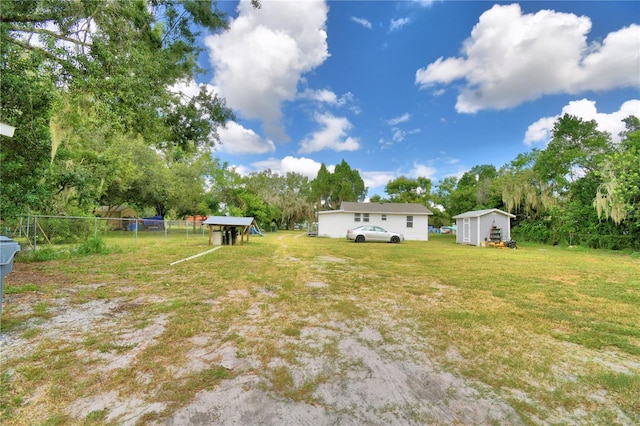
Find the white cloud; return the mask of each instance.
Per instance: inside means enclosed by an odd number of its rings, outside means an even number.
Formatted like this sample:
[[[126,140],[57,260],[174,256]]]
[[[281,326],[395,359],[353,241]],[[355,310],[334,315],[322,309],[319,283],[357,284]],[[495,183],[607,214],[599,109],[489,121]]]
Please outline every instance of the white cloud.
[[[336,94],[329,90],[324,89],[320,90],[313,90],[308,88],[297,96],[302,99],[308,99],[313,101],[331,104],[335,104],[338,102],[338,98]]]
[[[179,81],[175,84],[169,87],[170,92],[179,94],[191,98],[196,96],[199,94],[201,85],[207,86],[209,89],[213,89],[213,86],[208,84],[203,84],[199,85],[192,79],[188,79]]]
[[[353,94],[350,92],[348,92],[339,97],[333,92],[327,89],[315,90],[307,88],[302,92],[298,94],[298,98],[302,99],[306,99],[317,102],[324,103],[334,106],[341,107],[353,102]]]
[[[411,22],[409,18],[400,18],[398,19],[391,19],[390,23],[390,27],[389,31],[395,31],[400,29]]]
[[[567,105],[562,108],[561,114],[554,116],[541,118],[529,126],[526,132],[524,142],[527,146],[537,143],[547,144],[549,142],[554,125],[557,119],[566,113],[580,118],[586,121],[595,120],[598,124],[597,129],[601,131],[605,131],[611,134],[613,141],[620,142],[619,133],[625,130],[625,124],[622,120],[631,115],[638,115],[640,108],[640,100],[636,99],[624,102],[618,110],[611,113],[600,113],[597,111],[596,102],[586,99],[572,101]]]
[[[428,7],[432,5],[436,0],[412,0],[413,3],[417,3],[422,6],[424,7]]]
[[[394,145],[403,142],[406,136],[416,134],[422,131],[419,129],[404,130],[399,128],[392,128],[392,132],[391,139],[381,138],[379,139],[379,143],[385,148],[390,148]]]
[[[394,126],[398,125],[398,124],[406,122],[410,120],[411,116],[409,113],[405,113],[400,116],[387,120],[387,124]]]
[[[218,131],[221,143],[218,150],[232,154],[263,154],[275,151],[275,144],[270,140],[266,140],[257,135],[252,129],[247,129],[235,122],[228,122],[226,128],[220,128]]]
[[[364,181],[365,185],[369,190],[369,194],[370,196],[372,191],[383,195],[384,191],[373,191],[376,189],[383,189],[387,185],[389,181],[393,180],[397,177],[395,172],[387,171],[359,171],[360,175]]]
[[[346,134],[353,126],[346,117],[336,117],[328,113],[316,113],[315,118],[316,122],[322,126],[322,129],[312,134],[303,140],[300,145],[299,153],[311,153],[320,151],[326,149],[330,149],[336,151],[354,151],[360,148],[359,140]]]
[[[390,139],[384,138],[379,138],[379,143],[385,148],[391,147],[395,144],[402,142],[408,134],[410,135],[418,133],[422,130],[418,129],[405,130],[395,126],[400,124],[408,122],[411,118],[411,114],[405,112],[404,114],[390,119],[386,121],[386,124],[392,126],[391,130],[392,134]]]
[[[295,99],[297,87],[302,75],[319,66],[328,58],[326,24],[328,8],[325,2],[309,1],[263,2],[260,10],[254,9],[248,0],[242,0],[238,6],[239,16],[230,22],[228,30],[205,38],[205,44],[209,52],[210,60],[215,72],[213,82],[227,102],[228,106],[237,111],[244,117],[261,121],[267,137],[276,140],[288,140],[281,122],[282,117],[281,103]]]
[[[608,34],[601,44],[595,43],[587,45],[587,35],[591,29],[591,20],[587,17],[547,10],[541,10],[534,14],[522,14],[519,4],[496,5],[481,15],[470,36],[464,43],[462,57],[441,58],[416,72],[416,84],[423,88],[438,84],[448,84],[462,78],[467,81],[458,97],[456,106],[457,112],[474,113],[483,109],[505,109],[547,94],[568,93],[572,94],[592,90],[606,90],[624,87],[640,87],[640,25],[633,25]]]
[[[264,170],[269,169],[283,176],[290,172],[298,173],[311,179],[315,179],[317,173],[322,164],[309,158],[303,157],[298,158],[290,156],[287,156],[281,159],[273,158],[251,164],[252,166],[259,170]]]
[[[354,17],[352,16],[350,19],[354,22],[355,22],[364,27],[365,28],[370,29],[373,27],[372,26],[371,22],[366,19],[362,18]]]
[[[537,142],[548,142],[550,138],[550,133],[558,116],[554,116],[552,117],[545,117],[540,119],[534,123],[529,126],[526,132],[524,142],[527,146]]]
[[[426,165],[420,164],[414,161],[413,167],[409,174],[409,176],[413,178],[422,177],[428,178],[433,180],[438,172],[436,168]]]

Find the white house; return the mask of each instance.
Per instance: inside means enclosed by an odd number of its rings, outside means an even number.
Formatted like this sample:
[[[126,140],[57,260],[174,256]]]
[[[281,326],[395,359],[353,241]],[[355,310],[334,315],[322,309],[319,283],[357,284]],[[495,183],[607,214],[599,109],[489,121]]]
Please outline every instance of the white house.
[[[511,239],[510,230],[510,219],[516,216],[498,209],[488,209],[466,212],[452,217],[456,220],[457,230],[456,242],[462,244],[467,244],[479,246],[484,241],[489,241],[493,239],[498,239],[502,241],[508,241]]]
[[[369,203],[343,202],[339,210],[325,211],[318,212],[318,236],[338,238],[346,238],[347,230],[361,225],[374,225],[383,227],[389,231],[402,233],[406,240],[417,240],[424,241],[428,240],[428,219],[432,212],[421,204],[405,203]]]

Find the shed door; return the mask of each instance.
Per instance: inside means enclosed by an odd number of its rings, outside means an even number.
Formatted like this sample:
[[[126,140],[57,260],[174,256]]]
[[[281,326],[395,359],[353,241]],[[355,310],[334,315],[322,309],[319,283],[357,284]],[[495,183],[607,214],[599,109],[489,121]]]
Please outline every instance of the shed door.
[[[470,243],[470,234],[471,236],[470,227],[470,218],[463,218],[463,242],[468,243]]]

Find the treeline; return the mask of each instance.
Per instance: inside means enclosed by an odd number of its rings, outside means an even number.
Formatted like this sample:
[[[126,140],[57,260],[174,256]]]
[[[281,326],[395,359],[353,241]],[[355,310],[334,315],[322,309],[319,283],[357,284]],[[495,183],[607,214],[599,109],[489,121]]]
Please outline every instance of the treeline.
[[[556,121],[546,149],[536,149],[520,155],[508,164],[498,169],[491,165],[475,166],[459,179],[447,178],[440,182],[433,196],[433,202],[442,207],[448,217],[470,210],[497,208],[516,214],[512,235],[522,240],[553,244],[569,244],[612,249],[640,249],[640,121],[635,115],[625,119],[626,128],[617,143],[608,133],[598,131],[596,121],[585,121],[574,116],[565,115]]]
[[[432,192],[430,180],[424,178],[412,179],[401,177],[389,183],[386,188],[388,197],[372,197],[372,201],[417,202],[424,204],[435,212],[430,222],[437,226],[450,224],[453,216],[467,211],[497,208],[515,214],[512,235],[518,239],[549,244],[584,245],[597,248],[640,250],[640,120],[635,116],[627,117],[624,121],[626,129],[615,142],[610,134],[598,130],[596,121],[585,121],[572,115],[564,115],[556,121],[547,147],[519,155],[508,164],[498,169],[493,165],[476,165],[460,178],[449,177],[438,183]]]

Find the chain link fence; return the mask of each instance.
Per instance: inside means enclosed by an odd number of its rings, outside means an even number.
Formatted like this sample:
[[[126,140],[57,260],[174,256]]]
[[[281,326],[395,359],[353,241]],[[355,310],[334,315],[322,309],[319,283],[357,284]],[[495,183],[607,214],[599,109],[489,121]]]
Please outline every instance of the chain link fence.
[[[19,218],[14,221],[5,221],[0,230],[2,234],[11,238],[20,243],[23,248],[35,250],[44,246],[57,246],[78,244],[92,238],[105,237],[117,239],[135,244],[141,239],[176,238],[186,238],[205,237],[207,231],[200,220],[166,220],[159,218],[142,219],[136,218],[117,218],[83,217],[33,215]]]

